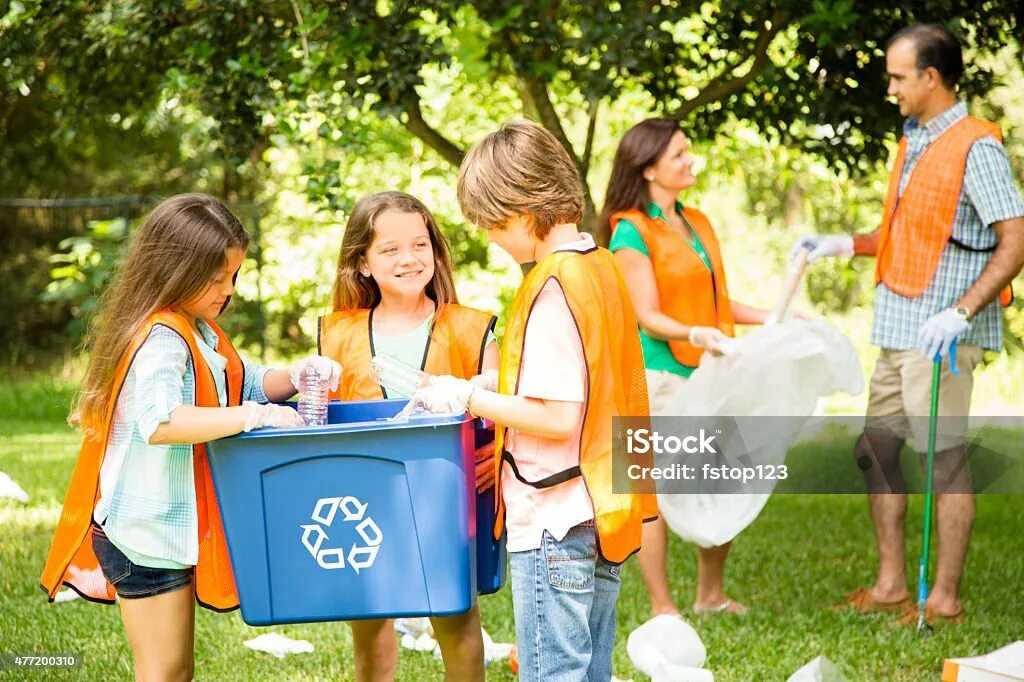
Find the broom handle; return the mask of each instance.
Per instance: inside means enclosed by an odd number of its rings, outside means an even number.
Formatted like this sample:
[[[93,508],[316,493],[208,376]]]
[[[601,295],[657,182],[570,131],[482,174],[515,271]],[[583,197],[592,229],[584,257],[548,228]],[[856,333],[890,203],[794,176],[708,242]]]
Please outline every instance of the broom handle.
[[[774,308],[767,319],[765,324],[772,324],[782,321],[799,286],[808,262],[809,249],[803,248],[797,253],[788,270],[789,274]]]

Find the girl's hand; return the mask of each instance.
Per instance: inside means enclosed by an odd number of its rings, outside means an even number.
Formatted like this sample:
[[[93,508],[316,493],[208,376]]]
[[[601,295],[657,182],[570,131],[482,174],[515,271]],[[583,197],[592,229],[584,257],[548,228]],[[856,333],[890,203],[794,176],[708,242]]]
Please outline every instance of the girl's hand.
[[[304,426],[304,421],[297,411],[289,407],[285,407],[270,403],[261,404],[247,400],[243,405],[249,408],[243,428],[243,432],[249,432],[253,430],[265,427],[271,427],[282,428]]]
[[[694,345],[705,349],[714,355],[721,355],[724,351],[724,345],[730,338],[718,329],[713,327],[691,326],[689,333],[689,342]]]
[[[332,359],[322,356],[314,355],[297,360],[288,367],[288,376],[296,391],[300,391],[299,383],[302,372],[307,366],[312,366],[318,373],[321,379],[326,381],[331,392],[337,390],[341,378],[342,368],[340,364]]]

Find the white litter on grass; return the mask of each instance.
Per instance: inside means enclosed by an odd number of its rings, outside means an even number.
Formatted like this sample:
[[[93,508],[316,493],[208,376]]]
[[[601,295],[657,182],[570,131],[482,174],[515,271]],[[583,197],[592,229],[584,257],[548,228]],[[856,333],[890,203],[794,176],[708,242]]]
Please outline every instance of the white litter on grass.
[[[652,676],[652,682],[714,682],[714,678],[712,672],[706,669],[687,666],[683,666],[668,664],[663,664],[657,668]]]
[[[943,679],[960,680],[1024,680],[1024,642],[1020,640],[981,656],[947,659],[944,664]]]
[[[488,633],[482,629],[482,634],[484,645],[485,665],[497,660],[503,660],[507,659],[513,646],[513,643],[502,643],[494,642]]]
[[[74,590],[68,588],[57,593],[54,598],[54,602],[61,603],[72,601],[82,597]]]
[[[706,648],[696,631],[678,615],[660,614],[643,623],[630,633],[627,639],[627,654],[637,669],[652,678],[652,682],[713,682],[712,672],[702,667],[706,659]]]
[[[20,502],[25,503],[29,502],[29,494],[22,488],[6,473],[0,471],[0,497],[5,497],[12,498]]]
[[[313,645],[305,640],[294,640],[278,633],[268,633],[244,642],[244,646],[254,650],[268,653],[279,659],[283,659],[288,654],[311,653],[315,650]]]
[[[786,682],[849,682],[835,664],[829,659],[822,655],[814,659],[795,672]]]
[[[440,647],[433,636],[433,630],[429,618],[401,618],[395,619],[395,631],[401,634],[400,643],[401,648],[419,651],[432,652],[437,659],[441,657]],[[495,643],[485,629],[481,629],[484,648],[485,665],[497,660],[503,660],[507,659],[512,648],[512,643]]]

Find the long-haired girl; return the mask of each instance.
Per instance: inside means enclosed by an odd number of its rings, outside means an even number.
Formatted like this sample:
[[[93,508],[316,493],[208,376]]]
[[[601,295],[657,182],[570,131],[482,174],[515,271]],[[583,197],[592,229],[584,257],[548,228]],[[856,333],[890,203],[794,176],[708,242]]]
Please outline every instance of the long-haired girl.
[[[310,363],[334,386],[340,378],[340,366],[324,357],[304,358],[286,371],[250,364],[239,356],[214,320],[228,304],[250,238],[235,216],[219,202],[204,194],[183,194],[160,202],[133,236],[126,258],[103,300],[86,340],[89,363],[72,419],[82,424],[84,439],[40,583],[51,599],[64,584],[91,600],[112,604],[117,595],[138,679],[187,680],[194,675],[194,603],[219,611],[236,608],[238,603],[204,442],[266,426],[284,427],[302,424],[295,410],[268,403],[292,397],[299,373]]]
[[[333,312],[320,320],[320,352],[347,367],[336,397],[346,400],[366,400],[412,396],[396,394],[394,388],[380,387],[370,368],[373,356],[387,354],[434,375],[453,375],[485,385],[495,380],[498,354],[492,331],[495,320],[494,315],[458,305],[448,246],[431,212],[416,198],[401,192],[384,192],[364,197],[356,206],[346,226],[333,293]],[[478,606],[474,605],[466,614],[431,619],[446,668],[446,679],[462,681],[484,680],[483,649]],[[362,682],[394,679],[398,649],[391,619],[352,621],[357,679]],[[478,465],[477,489],[493,486],[493,465],[487,460]]]

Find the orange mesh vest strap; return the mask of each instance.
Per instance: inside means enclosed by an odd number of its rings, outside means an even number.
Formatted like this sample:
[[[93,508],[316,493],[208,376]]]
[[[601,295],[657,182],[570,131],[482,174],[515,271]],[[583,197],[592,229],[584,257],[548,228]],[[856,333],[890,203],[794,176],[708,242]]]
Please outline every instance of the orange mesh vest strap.
[[[98,419],[83,424],[84,438],[41,578],[41,586],[52,600],[64,583],[89,600],[113,603],[116,592],[103,575],[93,551],[89,532],[94,508],[99,496],[99,476],[118,398],[132,360],[155,325],[164,325],[177,332],[188,345],[195,372],[197,406],[219,407],[216,385],[210,370],[197,346],[191,329],[184,317],[169,311],[163,311],[150,316],[134,336],[116,370],[107,411]],[[238,606],[234,580],[204,444],[196,444],[193,449],[193,457],[199,537],[199,558],[195,570],[196,599],[202,606],[216,610],[229,610]],[[243,380],[243,364],[221,329],[212,322],[208,322],[219,338],[218,352],[227,359],[226,384],[229,405],[240,405]]]
[[[899,191],[907,149],[906,137],[900,140],[897,156],[889,179],[880,228],[874,283],[883,282],[890,290],[907,297],[919,297],[932,281],[944,250],[951,237],[969,151],[978,139],[990,136],[1002,141],[999,125],[977,118],[968,116],[953,124],[928,146],[917,163],[901,196]]]
[[[636,320],[629,297],[613,256],[606,249],[596,248],[586,252],[560,251],[543,258],[525,277],[513,302],[502,348],[498,392],[513,395],[518,386],[527,321],[535,300],[547,282],[553,279],[561,287],[579,332],[587,363],[587,390],[578,466],[551,477],[551,481],[528,481],[514,468],[518,478],[537,487],[548,487],[578,476],[583,476],[594,507],[599,553],[609,563],[620,564],[640,548],[642,522],[658,516],[653,490],[640,490],[640,483],[626,479],[625,472],[613,471],[612,458],[613,440],[622,438],[622,433],[613,433],[613,416],[648,417],[649,409],[644,367]],[[501,466],[504,461],[515,467],[514,457],[504,449],[505,428],[497,425],[495,450],[502,455],[496,459],[497,509],[494,537],[500,538],[504,525],[504,507],[501,491]],[[632,490],[619,494],[613,493],[613,476],[618,490]]]
[[[710,271],[697,253],[675,229],[663,220],[653,218],[636,209],[616,213],[611,216],[612,229],[622,220],[626,220],[636,227],[648,249],[657,287],[660,311],[686,325],[716,327],[729,336],[734,336],[734,325],[719,242],[706,215],[697,209],[686,207],[682,213],[703,244],[712,265]],[[696,367],[705,349],[685,341],[669,341],[669,346],[675,359],[686,366]]]
[[[488,333],[493,329],[496,318],[488,313],[455,304],[441,305],[435,314],[420,368],[432,375],[450,374],[459,378],[467,379],[480,373]],[[342,379],[332,397],[344,400],[374,400],[386,397],[370,371],[373,354],[371,327],[373,311],[369,308],[336,312],[322,317],[319,322],[318,349],[320,354],[338,361],[343,366]]]

